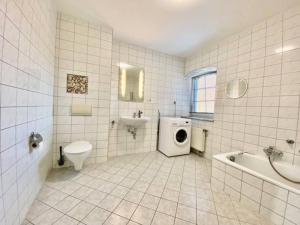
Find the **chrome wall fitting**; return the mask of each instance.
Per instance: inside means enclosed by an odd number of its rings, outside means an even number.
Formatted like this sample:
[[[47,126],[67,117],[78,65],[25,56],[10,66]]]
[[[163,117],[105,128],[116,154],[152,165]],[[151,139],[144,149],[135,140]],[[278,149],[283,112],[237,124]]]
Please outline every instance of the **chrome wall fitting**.
[[[295,141],[291,139],[287,139],[286,142],[286,143],[291,145],[295,143]]]
[[[43,140],[43,137],[38,133],[36,133],[32,132],[29,138],[29,145],[31,150],[33,150],[39,148]]]
[[[138,128],[131,127],[129,129],[128,127],[128,132],[132,134],[133,135],[133,139],[136,139],[137,129]]]
[[[114,128],[115,122],[116,124],[115,120],[112,120],[111,123],[111,128]]]
[[[275,160],[276,159],[281,159],[283,157],[283,153],[280,149],[279,151],[275,146],[270,146],[263,149],[263,150],[269,159]]]

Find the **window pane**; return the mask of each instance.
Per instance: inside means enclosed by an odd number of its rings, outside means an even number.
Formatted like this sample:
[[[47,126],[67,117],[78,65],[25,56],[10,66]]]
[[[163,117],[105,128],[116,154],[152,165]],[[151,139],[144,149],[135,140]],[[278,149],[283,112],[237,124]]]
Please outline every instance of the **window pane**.
[[[216,85],[216,74],[210,74],[206,76],[206,88],[213,87],[217,86]]]
[[[210,113],[214,113],[215,88],[216,84],[216,74],[203,74],[205,75],[200,75],[197,77],[192,78],[192,97],[191,95],[192,103],[192,109],[191,107],[192,112],[206,113],[206,112]]]
[[[200,76],[198,79],[198,89],[203,88],[205,88],[205,76]]]
[[[204,101],[202,102],[198,102],[197,104],[198,108],[197,106],[197,111],[194,112],[205,112],[206,111],[205,108],[205,102]]]
[[[215,99],[215,88],[207,88],[206,91],[206,101],[214,101]]]
[[[194,102],[198,101],[199,95],[198,90],[193,90],[192,102],[193,101]]]
[[[197,99],[194,100],[197,101],[205,101],[205,89],[200,89],[196,91],[197,95]]]
[[[214,113],[214,101],[207,101],[206,104],[206,112],[209,113]]]
[[[193,109],[192,107],[192,112],[198,112],[198,102],[196,101],[197,102],[193,102],[193,107],[192,105]]]

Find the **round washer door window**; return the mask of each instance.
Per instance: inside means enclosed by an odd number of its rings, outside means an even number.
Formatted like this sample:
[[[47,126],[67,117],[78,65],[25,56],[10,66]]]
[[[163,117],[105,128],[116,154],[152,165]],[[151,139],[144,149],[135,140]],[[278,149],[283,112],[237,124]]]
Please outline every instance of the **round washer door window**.
[[[176,130],[175,135],[175,140],[177,144],[182,145],[186,143],[187,141],[187,132],[186,130],[181,128],[181,129]]]

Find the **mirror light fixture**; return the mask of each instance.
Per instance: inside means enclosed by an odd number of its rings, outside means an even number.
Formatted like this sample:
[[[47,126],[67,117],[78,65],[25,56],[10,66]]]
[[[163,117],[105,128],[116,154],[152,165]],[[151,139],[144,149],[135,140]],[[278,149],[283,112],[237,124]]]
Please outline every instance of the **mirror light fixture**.
[[[122,71],[121,76],[121,94],[124,98],[126,91],[126,70],[127,69],[123,68],[120,70]]]
[[[143,88],[144,80],[144,74],[143,70],[140,70],[139,77],[139,98],[143,98],[143,94],[144,90],[143,91],[144,87]]]

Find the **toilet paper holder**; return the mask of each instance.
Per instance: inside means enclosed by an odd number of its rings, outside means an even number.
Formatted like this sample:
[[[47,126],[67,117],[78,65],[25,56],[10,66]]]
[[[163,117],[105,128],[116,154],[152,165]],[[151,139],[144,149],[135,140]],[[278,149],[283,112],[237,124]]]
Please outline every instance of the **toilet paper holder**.
[[[32,150],[38,148],[39,148],[39,147],[41,144],[43,140],[43,138],[41,134],[32,132],[29,138],[29,143],[31,151]]]

